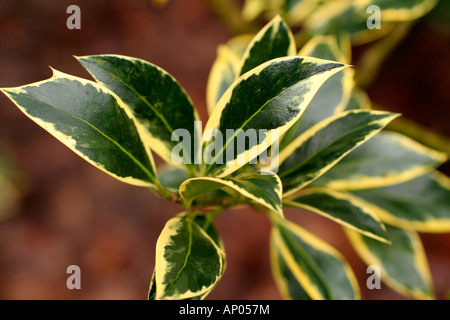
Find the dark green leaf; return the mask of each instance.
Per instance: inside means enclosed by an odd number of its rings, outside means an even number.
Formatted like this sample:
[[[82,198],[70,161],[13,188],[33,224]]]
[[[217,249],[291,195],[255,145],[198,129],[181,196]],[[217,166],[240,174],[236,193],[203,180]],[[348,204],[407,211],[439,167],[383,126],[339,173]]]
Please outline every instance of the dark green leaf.
[[[168,221],[157,241],[156,252],[155,282],[156,286],[156,299],[188,299],[197,297],[207,293],[216,285],[223,273],[224,267],[224,254],[222,250],[215,242],[189,215],[185,216],[178,216]]]
[[[110,89],[122,99],[131,109],[134,116],[139,124],[143,126],[144,142],[167,162],[172,163],[171,152],[180,141],[186,146],[185,150],[190,151],[183,155],[183,164],[192,164],[199,145],[200,134],[194,124],[198,117],[190,99],[184,90],[174,78],[161,68],[140,59],[116,55],[98,55],[77,58],[80,62],[93,76],[100,83]],[[174,130],[183,130],[190,135],[185,141],[180,132]]]
[[[360,294],[358,285],[355,277],[349,265],[336,250],[320,239],[298,226],[288,221],[284,220],[273,227],[272,232],[271,241],[274,248],[283,259],[286,266],[310,298],[315,299],[323,299],[330,300],[359,299]]]
[[[450,232],[450,179],[444,175],[437,172],[433,172],[403,183],[386,187],[362,190],[355,190],[351,192],[372,206],[372,210],[384,221],[388,223],[402,228],[406,228],[424,232]]]
[[[387,124],[397,116],[396,114],[376,111],[354,110],[341,113],[333,117],[330,117],[312,127],[296,139],[289,145],[281,151],[280,156],[281,168],[280,166],[279,174],[282,181],[285,194],[290,194],[302,188],[326,172],[351,151],[372,137],[377,133]]]
[[[242,75],[254,68],[268,61],[276,58],[295,55],[296,51],[295,40],[289,28],[280,16],[276,16],[257,34],[247,48],[242,59],[239,75]]]
[[[323,82],[331,76],[345,67],[343,64],[306,57],[288,57],[272,60],[248,72],[232,85],[222,97],[217,105],[206,126],[203,141],[203,159],[207,164],[204,169],[204,175],[213,175],[217,177],[222,177],[230,174],[244,165],[263,152],[273,143],[272,139],[275,135],[280,136],[299,118]],[[243,148],[239,148],[241,138],[245,139],[245,133],[254,132],[255,138],[244,140]],[[210,155],[205,148],[211,148],[216,151],[214,155]],[[214,130],[222,134],[217,136],[213,135]],[[226,134],[228,130],[233,131],[231,135]],[[209,133],[218,140],[208,137]],[[237,143],[238,147],[233,148]]]
[[[272,271],[274,279],[281,294],[284,299],[289,300],[311,300],[311,299],[295,277],[295,276],[289,268],[289,266],[283,258],[277,249],[272,241],[270,246],[271,260]]]
[[[201,195],[226,187],[230,188],[247,198],[256,202],[277,213],[281,216],[283,215],[281,206],[282,188],[281,182],[276,174],[268,172],[258,172],[243,173],[233,178],[220,178],[206,177],[192,178],[184,182],[180,188],[180,194],[188,205],[196,198]]]
[[[423,174],[431,171],[444,162],[447,158],[445,154],[428,148],[403,135],[392,132],[381,132],[371,139],[351,152],[325,174],[315,181],[313,185],[326,186],[335,189],[351,190],[354,189],[365,189],[386,186],[396,184],[413,179]]]
[[[215,243],[219,247],[224,251],[224,246],[222,241],[217,230],[213,224],[211,219],[207,216],[203,215],[197,215],[194,219],[194,223],[199,227],[205,231],[208,235]],[[153,272],[148,295],[148,300],[155,300],[156,298],[155,272]],[[184,300],[202,300],[211,292],[213,288],[200,295],[191,297]],[[222,273],[223,274],[225,270],[226,261],[224,253],[222,254],[222,260],[223,264]]]
[[[375,214],[368,208],[364,207],[364,203],[360,201],[356,197],[352,197],[351,195],[327,189],[318,189],[312,188],[291,200],[286,200],[284,204],[290,206],[308,210],[319,214],[357,231],[365,235],[380,241],[388,242],[388,236],[384,226]]]
[[[286,133],[281,143],[280,149],[284,149],[289,143],[312,126],[324,119],[342,111],[348,102],[354,84],[353,79],[354,69],[348,68],[330,77],[320,88],[301,117]],[[317,58],[343,62],[345,59],[343,54],[338,46],[338,39],[334,36],[317,36],[312,39],[300,50],[299,55],[304,56],[311,56]]]

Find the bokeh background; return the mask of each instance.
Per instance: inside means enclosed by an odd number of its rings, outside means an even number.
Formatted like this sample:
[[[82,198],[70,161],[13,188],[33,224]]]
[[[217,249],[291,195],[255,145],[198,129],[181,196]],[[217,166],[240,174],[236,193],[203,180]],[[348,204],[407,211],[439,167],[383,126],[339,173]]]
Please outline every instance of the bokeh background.
[[[156,240],[166,221],[181,210],[176,206],[160,199],[145,189],[123,184],[91,166],[23,115],[4,95],[0,95],[0,150],[12,159],[19,175],[20,198],[13,217],[0,222],[0,299],[145,299],[153,269]],[[19,86],[51,77],[50,66],[64,72],[90,78],[72,55],[112,53],[138,57],[159,65],[178,79],[192,98],[204,123],[206,119],[205,92],[209,70],[215,58],[217,45],[226,41],[232,36],[205,0],[173,0],[163,8],[155,8],[149,0],[0,0],[0,87]],[[436,27],[430,19],[422,19],[385,62],[380,73],[368,90],[370,97],[377,103],[439,133],[450,136],[450,42],[448,33]],[[268,247],[270,225],[263,214],[249,209],[226,210],[218,219],[216,225],[223,238],[228,258],[227,272],[208,299],[280,299],[279,294],[271,276]],[[366,290],[366,268],[356,255],[337,224],[311,213],[288,210],[287,215],[340,250],[351,264],[360,283],[364,299],[404,299],[383,285],[381,290]],[[427,253],[438,299],[442,299],[450,287],[450,234],[421,234]],[[81,30],[67,30],[66,25],[66,9],[71,3],[81,7]],[[81,290],[68,290],[66,286],[66,267],[74,264],[81,267]],[[444,165],[441,170],[450,175],[449,165]]]

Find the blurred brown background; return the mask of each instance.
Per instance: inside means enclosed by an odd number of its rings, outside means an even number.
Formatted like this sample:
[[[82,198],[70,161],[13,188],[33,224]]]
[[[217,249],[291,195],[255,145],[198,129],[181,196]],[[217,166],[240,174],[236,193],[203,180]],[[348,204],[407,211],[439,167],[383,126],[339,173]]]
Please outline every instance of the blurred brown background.
[[[4,96],[0,94],[0,142],[11,154],[26,177],[21,201],[14,217],[0,223],[0,299],[145,299],[153,267],[156,240],[166,221],[180,211],[178,207],[158,198],[145,189],[122,184],[88,164],[27,118]],[[50,66],[67,73],[90,78],[72,55],[112,53],[138,57],[159,65],[177,78],[191,96],[204,122],[206,118],[205,91],[209,69],[215,58],[217,45],[232,37],[205,0],[171,1],[163,10],[153,7],[150,0],[51,0],[1,0],[0,5],[0,87],[17,86],[45,79],[51,76]],[[449,37],[424,21],[417,24],[408,37],[387,60],[378,78],[368,91],[376,102],[429,128],[450,136],[449,116],[450,94],[450,47]],[[263,214],[248,209],[228,210],[217,219],[217,226],[223,238],[228,256],[228,269],[209,299],[280,299],[279,294],[271,277],[268,250],[269,223]],[[287,215],[340,250],[350,262],[360,282],[364,299],[403,299],[383,285],[381,290],[365,290],[366,268],[357,257],[337,224],[312,214],[289,210]],[[422,235],[435,284],[437,296],[441,299],[450,287],[450,234],[432,235]],[[66,9],[71,3],[81,7],[81,30],[67,30],[66,25]],[[67,290],[66,285],[66,267],[73,264],[81,267],[81,290]],[[449,174],[448,165],[441,169]]]

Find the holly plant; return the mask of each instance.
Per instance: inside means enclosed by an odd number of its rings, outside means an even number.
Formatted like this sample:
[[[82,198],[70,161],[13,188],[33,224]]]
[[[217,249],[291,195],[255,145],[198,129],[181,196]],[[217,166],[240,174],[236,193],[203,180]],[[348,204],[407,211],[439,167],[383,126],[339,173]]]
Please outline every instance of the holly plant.
[[[76,57],[96,81],[90,81],[54,70],[50,79],[19,87],[1,89],[26,115],[87,161],[120,181],[148,188],[160,196],[181,206],[180,213],[168,220],[157,241],[155,264],[148,295],[148,299],[204,299],[219,282],[226,269],[225,247],[215,226],[215,218],[229,208],[246,204],[266,214],[260,216],[271,221],[270,257],[274,279],[284,299],[360,299],[360,290],[353,271],[341,253],[285,216],[283,208],[290,207],[300,215],[306,210],[331,219],[342,226],[351,244],[365,263],[379,267],[385,284],[407,297],[421,299],[434,297],[431,277],[424,250],[417,232],[450,232],[450,179],[435,169],[446,161],[446,155],[422,145],[398,133],[381,130],[399,114],[372,110],[367,95],[355,86],[348,53],[350,43],[337,35],[322,35],[314,37],[297,52],[293,34],[285,22],[277,16],[252,38],[238,37],[220,46],[207,84],[207,103],[210,116],[204,128],[190,98],[177,81],[164,70],[144,60],[118,55],[99,55]],[[155,169],[153,152],[167,163]]]

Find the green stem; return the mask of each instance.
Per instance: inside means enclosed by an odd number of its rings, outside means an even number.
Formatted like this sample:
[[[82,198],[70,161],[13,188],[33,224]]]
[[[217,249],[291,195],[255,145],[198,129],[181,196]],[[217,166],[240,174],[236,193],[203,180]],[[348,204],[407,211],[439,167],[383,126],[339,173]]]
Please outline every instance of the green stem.
[[[219,206],[209,211],[206,215],[206,219],[205,223],[202,228],[205,230],[207,230],[217,216],[222,213],[225,209],[224,207],[220,206]]]
[[[271,223],[275,226],[280,224],[283,218],[279,216],[279,215],[272,211],[266,211],[267,216]]]
[[[154,181],[155,187],[155,191],[163,198],[169,200],[173,202],[177,202],[175,198],[177,198],[175,194],[169,191],[165,188],[162,185],[158,180],[156,180]]]

